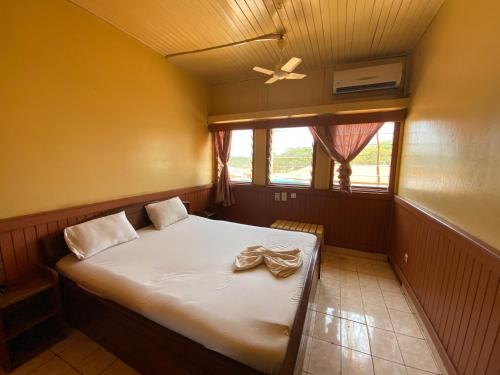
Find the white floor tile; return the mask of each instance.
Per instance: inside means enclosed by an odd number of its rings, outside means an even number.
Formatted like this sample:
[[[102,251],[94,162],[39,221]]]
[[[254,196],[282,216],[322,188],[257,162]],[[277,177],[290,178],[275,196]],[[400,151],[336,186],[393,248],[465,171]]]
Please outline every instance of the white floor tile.
[[[332,343],[339,345],[341,344],[340,330],[340,318],[318,312],[315,317],[314,327],[313,332],[313,338],[320,339]]]
[[[388,292],[382,291],[383,296],[387,307],[390,309],[392,309],[411,313],[411,311],[402,292],[396,293],[392,292]]]
[[[391,331],[393,330],[393,326],[390,317],[389,313],[385,305],[375,304],[370,304],[364,303],[365,319],[368,326],[379,328]]]
[[[342,375],[374,375],[372,359],[370,355],[366,354],[343,347],[342,350],[341,366],[342,370]]]
[[[438,373],[437,367],[432,357],[431,351],[430,351],[425,340],[398,334],[396,334],[405,365],[418,369],[428,371],[434,373]]]
[[[342,346],[368,354],[371,354],[367,327],[366,325],[356,322],[344,319],[341,319],[341,342]]]
[[[361,298],[352,298],[351,294],[344,298],[344,294],[342,294],[341,301],[341,317],[345,319],[352,320],[361,323],[365,323],[365,317],[363,305]]]
[[[382,359],[373,356],[373,360],[375,375],[406,375],[407,373],[405,366],[392,362]]]
[[[307,372],[314,375],[322,375],[341,374],[341,347],[324,341],[312,338],[310,345],[311,344],[309,360]]]
[[[396,336],[393,332],[388,331],[372,327],[368,327],[369,334],[370,344],[372,355],[377,357],[402,364],[403,364],[403,360],[401,354]]]
[[[420,329],[417,321],[413,314],[411,313],[401,311],[392,309],[389,309],[389,313],[395,332],[403,334],[409,336],[420,338],[424,338]]]

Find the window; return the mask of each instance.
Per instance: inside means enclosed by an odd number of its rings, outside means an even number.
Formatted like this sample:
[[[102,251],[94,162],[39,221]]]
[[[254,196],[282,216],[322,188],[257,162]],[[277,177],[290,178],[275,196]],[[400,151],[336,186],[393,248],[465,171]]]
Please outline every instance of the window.
[[[252,182],[253,166],[253,130],[233,130],[231,143],[230,158],[228,164],[229,174],[231,182],[247,183]]]
[[[301,127],[299,128],[281,128],[271,129],[270,133],[269,166],[269,173],[268,178],[270,184],[281,184],[311,186],[312,172],[313,149],[314,143],[312,135],[307,127]]]
[[[350,178],[352,187],[366,187],[388,189],[390,181],[391,163],[395,122],[386,122],[374,136],[360,154],[351,162],[352,174]],[[333,185],[337,187],[339,183],[338,178],[337,167],[334,162],[333,181]]]

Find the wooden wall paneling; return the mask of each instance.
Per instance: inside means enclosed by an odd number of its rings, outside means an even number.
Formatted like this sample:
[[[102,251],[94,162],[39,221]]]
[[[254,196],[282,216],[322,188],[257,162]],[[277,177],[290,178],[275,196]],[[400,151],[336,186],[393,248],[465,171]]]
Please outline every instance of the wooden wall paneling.
[[[204,209],[212,204],[213,190],[211,184],[202,186],[179,189],[104,202],[29,215],[8,219],[0,220],[0,254],[7,283],[12,282],[30,273],[40,261],[39,246],[39,239],[45,236],[62,230],[66,227],[95,217],[111,209],[138,203],[143,203],[160,199],[164,199],[178,195],[183,199],[191,201],[191,211]]]
[[[466,288],[464,303],[464,307],[462,312],[454,342],[453,349],[450,346],[449,350],[451,354],[453,363],[458,367],[459,361],[468,327],[471,322],[471,314],[475,296],[481,293],[480,292],[478,284],[482,267],[483,266],[474,260],[472,262],[471,277]]]
[[[447,347],[446,347],[450,356],[452,355],[460,332],[460,327],[464,313],[466,309],[466,302],[468,287],[472,276],[474,261],[471,257],[467,256],[467,260],[465,266],[464,272],[464,276],[461,283],[459,291],[459,296],[453,318],[453,323],[451,329],[450,340]]]
[[[497,289],[495,303],[489,322],[487,331],[481,346],[480,355],[473,374],[494,374],[494,370],[496,369],[498,374],[498,370],[500,367],[500,337],[498,333],[500,324],[500,298],[498,288]],[[495,348],[491,352],[483,349],[491,347]]]
[[[36,230],[34,226],[30,226],[24,229],[24,235],[26,240],[28,260],[28,264],[37,264],[39,261],[39,257],[37,237]]]
[[[494,333],[499,331],[499,325],[500,311],[495,309],[495,301],[499,302],[498,291],[499,277],[490,272],[489,279],[485,296],[484,302],[477,318],[478,322],[478,327],[474,336],[467,361],[466,373],[474,373],[476,367],[483,348],[488,340],[488,334]],[[486,344],[486,348],[491,345]]]
[[[456,271],[456,276],[455,281],[454,288],[452,292],[450,309],[447,313],[447,320],[443,336],[443,344],[447,347],[450,340],[453,324],[456,318],[457,307],[458,301],[460,294],[460,290],[462,282],[464,275],[465,264],[467,255],[460,251],[458,267]]]
[[[432,248],[432,246],[434,239],[434,235],[433,231],[429,230],[427,232],[426,241],[424,245],[424,248],[426,252],[426,256],[427,260],[424,264],[425,268],[422,274],[424,279],[423,280],[423,288],[421,293],[422,297],[422,303],[424,308],[428,308],[429,286],[430,273],[432,272],[432,266],[436,253]]]
[[[25,273],[29,268],[27,250],[24,234],[22,229],[18,229],[11,232],[12,244],[15,251],[15,255],[18,272]]]
[[[437,237],[434,243],[436,251],[436,264],[433,269],[432,276],[432,281],[431,283],[433,292],[429,300],[429,310],[431,318],[436,322],[437,309],[439,308],[437,299],[440,293],[444,276],[442,269],[446,260],[446,250],[447,248],[445,244],[446,240],[443,236],[437,236]]]
[[[57,221],[53,221],[48,223],[48,230],[49,234],[52,234],[58,232],[59,230],[58,222]],[[87,217],[86,218],[87,220]]]
[[[35,225],[35,229],[36,235],[37,238],[41,238],[47,235],[48,233],[48,227],[46,223],[43,223]]]
[[[420,241],[427,236],[427,232],[423,226],[420,223],[415,226],[415,231],[410,231],[411,225],[406,217],[400,217],[398,211],[395,211],[395,220],[393,220],[393,227],[396,227],[396,233],[400,233],[400,246],[393,250],[399,250],[398,258],[404,258],[404,250],[408,251],[409,256],[415,263],[413,268],[409,268],[404,264],[402,265],[403,271],[406,271],[408,278],[413,285],[415,285],[415,290],[421,290],[423,286],[423,272],[417,273],[416,270],[421,269],[425,264],[423,257],[425,257],[425,248],[423,248],[424,253],[419,256],[416,256],[415,244],[420,240]],[[405,245],[405,241],[410,238],[413,240],[406,249]]]
[[[285,186],[270,186],[234,185],[236,204],[230,207],[220,208],[220,215],[224,219],[251,225],[268,226],[277,219],[281,219],[322,224],[325,226],[325,244],[376,252],[386,252],[387,248],[390,213],[392,209],[392,195],[386,194],[354,193],[348,196],[332,190],[324,190],[308,189]],[[274,193],[287,192],[288,198],[286,202],[274,201]],[[289,198],[292,192],[297,194],[295,199]]]
[[[449,299],[448,297],[451,293],[450,288],[449,290],[450,279],[453,272],[454,259],[455,253],[453,244],[450,240],[446,249],[447,254],[445,258],[446,260],[443,271],[443,281],[441,287],[441,289],[436,302],[437,305],[441,304],[444,307],[440,309],[438,308],[436,312],[435,325],[437,331],[441,331],[442,324],[443,320],[443,311],[446,310],[449,305]]]
[[[4,233],[0,233],[0,248],[2,255],[2,259],[5,276],[6,280],[14,279],[18,271],[18,268],[15,256],[14,247],[12,243],[12,238],[10,232],[6,232]]]
[[[487,310],[487,306],[484,305],[486,294],[491,272],[481,272],[482,266],[480,266],[480,276],[476,295],[473,298],[473,302],[470,317],[467,322],[467,328],[463,330],[464,334],[463,343],[460,347],[455,349],[455,353],[458,353],[458,373],[464,373],[467,363],[470,359],[470,353],[474,339],[479,327],[479,317],[483,309]]]
[[[500,374],[500,338],[499,334],[500,320],[500,252],[492,248],[432,214],[396,196],[389,253],[390,259],[417,307],[441,355],[450,374]],[[409,253],[408,263],[404,262],[404,253]]]
[[[438,235],[437,233],[433,233],[434,237],[432,251],[435,255],[434,260],[435,263],[431,270],[430,279],[429,283],[431,292],[428,299],[428,307],[429,315],[435,322],[436,311],[437,305],[436,307],[437,300],[440,290],[440,286],[443,280],[444,274],[441,267],[445,261],[445,251],[444,241],[443,237]]]
[[[451,242],[452,256],[448,263],[449,267],[446,272],[447,272],[447,283],[444,296],[441,296],[440,301],[442,301],[443,307],[441,311],[439,319],[436,324],[436,328],[438,333],[441,337],[444,337],[445,328],[448,320],[448,313],[450,309],[453,292],[455,285],[457,276],[456,271],[458,268],[460,257],[460,253],[456,250],[455,245]]]
[[[69,225],[67,219],[60,219],[62,220],[58,220],[57,225],[59,230],[63,230],[65,228]]]

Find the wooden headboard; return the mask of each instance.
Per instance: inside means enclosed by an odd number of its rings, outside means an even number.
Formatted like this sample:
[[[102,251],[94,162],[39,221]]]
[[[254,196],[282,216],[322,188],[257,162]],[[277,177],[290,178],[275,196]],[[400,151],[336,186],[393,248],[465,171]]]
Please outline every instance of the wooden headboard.
[[[41,260],[43,265],[53,268],[58,261],[63,257],[67,255],[70,251],[65,243],[63,230],[61,230],[56,233],[51,234],[41,238],[42,247],[41,248]],[[155,203],[153,202],[140,203],[111,209],[104,212],[90,219],[93,219],[113,214],[124,211],[130,223],[136,230],[142,228],[152,225],[145,208],[146,204]],[[188,212],[190,212],[190,202],[186,201],[182,201]]]

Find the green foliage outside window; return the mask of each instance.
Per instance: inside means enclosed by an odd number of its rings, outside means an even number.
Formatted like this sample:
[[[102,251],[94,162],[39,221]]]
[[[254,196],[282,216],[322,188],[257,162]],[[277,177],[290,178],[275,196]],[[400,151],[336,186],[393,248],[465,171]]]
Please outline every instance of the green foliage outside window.
[[[278,173],[282,173],[310,166],[311,165],[312,153],[311,148],[307,147],[299,147],[295,148],[291,148],[280,154],[273,154],[273,172]],[[372,165],[377,165],[377,144],[371,144],[366,147],[356,158],[351,164]],[[392,143],[388,141],[384,141],[380,143],[380,165],[389,165],[391,160],[392,147]],[[231,165],[236,168],[248,168],[251,164],[251,157],[239,156],[233,156],[231,159]]]
[[[353,165],[357,164],[366,165],[377,165],[377,144],[368,144],[364,149],[351,163]],[[380,144],[380,165],[389,165],[391,161],[392,149],[392,142],[386,141],[381,141]]]
[[[272,161],[273,159],[273,173],[284,173],[295,170],[307,167],[311,165],[312,159],[312,151],[310,147],[299,147],[295,148],[291,148],[280,154],[273,154]]]

